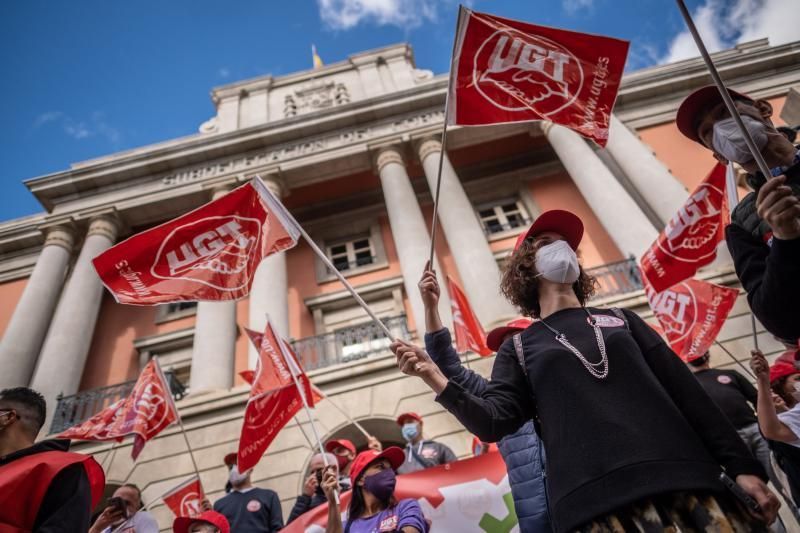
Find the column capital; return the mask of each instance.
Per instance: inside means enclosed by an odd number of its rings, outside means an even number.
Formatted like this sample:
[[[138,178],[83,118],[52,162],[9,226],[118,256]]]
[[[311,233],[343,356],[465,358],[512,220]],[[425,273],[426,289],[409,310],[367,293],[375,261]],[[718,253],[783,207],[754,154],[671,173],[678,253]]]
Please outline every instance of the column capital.
[[[428,156],[434,153],[440,153],[442,150],[442,145],[440,140],[432,136],[427,136],[417,140],[416,147],[420,161],[424,161]]]
[[[74,247],[75,241],[75,231],[72,226],[60,225],[52,226],[45,229],[45,237],[44,246],[59,246],[71,253]]]
[[[545,135],[549,135],[549,134],[552,129],[554,125],[554,123],[550,121],[540,121],[542,122],[537,122],[539,123],[541,132]]]
[[[288,188],[286,184],[286,181],[279,172],[276,172],[267,174],[260,175],[264,184],[270,191],[274,195],[279,199],[280,199],[288,195]]]
[[[94,235],[101,235],[109,239],[110,241],[115,242],[121,227],[121,222],[118,216],[113,212],[109,212],[96,215],[90,219],[87,234],[87,238]]]
[[[405,166],[405,162],[402,155],[400,147],[396,145],[392,145],[379,148],[374,161],[377,169],[378,173],[387,165],[391,163],[396,163]]]

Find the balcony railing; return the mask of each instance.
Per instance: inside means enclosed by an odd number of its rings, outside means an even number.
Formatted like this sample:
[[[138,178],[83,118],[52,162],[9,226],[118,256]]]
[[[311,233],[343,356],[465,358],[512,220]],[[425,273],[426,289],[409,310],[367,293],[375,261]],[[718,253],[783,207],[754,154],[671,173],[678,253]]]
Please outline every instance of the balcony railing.
[[[118,400],[124,398],[130,394],[137,380],[132,380],[121,383],[80,392],[74,395],[66,396],[59,396],[53,421],[50,429],[50,433],[58,433],[68,428],[81,423]],[[165,375],[173,397],[177,400],[181,399],[185,392],[185,387],[177,380],[172,372],[166,371]]]
[[[635,258],[632,257],[625,260],[606,264],[598,267],[587,269],[587,273],[597,279],[599,286],[594,297],[596,299],[620,295],[642,289],[643,285]]]
[[[305,370],[312,370],[361,359],[374,355],[389,353],[388,347],[390,342],[378,326],[371,322],[360,325],[317,336],[300,339],[292,342],[293,348]],[[409,338],[406,316],[402,315],[382,320],[395,337],[405,339]]]

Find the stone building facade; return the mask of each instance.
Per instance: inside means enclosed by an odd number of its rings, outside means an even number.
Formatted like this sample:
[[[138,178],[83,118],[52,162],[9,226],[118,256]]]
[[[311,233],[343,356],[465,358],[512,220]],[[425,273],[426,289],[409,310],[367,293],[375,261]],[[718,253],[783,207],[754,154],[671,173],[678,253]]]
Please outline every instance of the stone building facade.
[[[265,260],[259,267],[250,299],[234,302],[137,307],[117,305],[101,285],[90,259],[120,240],[186,212],[259,174],[398,337],[419,341],[424,327],[417,283],[428,254],[432,196],[439,156],[447,77],[416,68],[410,46],[401,44],[358,54],[322,68],[279,77],[260,77],[212,89],[216,115],[201,125],[197,134],[74,164],[69,169],[24,182],[45,209],[40,214],[0,223],[0,387],[29,385],[45,394],[49,407],[48,431],[74,424],[124,394],[149,358],[157,355],[168,374],[210,499],[220,498],[228,475],[221,458],[236,449],[248,387],[237,374],[253,365],[255,354],[241,328],[262,329],[266,314],[295,348],[314,383],[385,444],[402,442],[394,417],[407,410],[423,414],[425,436],[445,442],[461,456],[469,455],[470,436],[420,382],[398,373],[386,341],[306,244]],[[633,72],[624,77],[607,148],[598,149],[563,127],[537,123],[452,129],[448,134],[436,255],[438,273],[454,278],[463,288],[487,330],[516,314],[497,290],[500,271],[517,235],[544,209],[567,208],[582,216],[588,231],[579,251],[584,265],[601,283],[593,305],[625,306],[651,318],[632,257],[639,257],[714,163],[708,152],[680,136],[673,122],[677,105],[688,92],[710,82],[702,61],[695,59]],[[758,40],[714,55],[724,79],[735,89],[770,101],[779,116],[785,97],[800,84],[800,42],[775,47]],[[109,444],[82,443],[75,446],[105,462],[110,483],[136,482],[149,502],[192,473],[192,463],[176,426],[148,444],[135,465],[130,458],[130,441],[111,453]],[[299,491],[311,452],[308,420],[301,414],[279,434],[255,470],[254,482],[279,492],[286,515]],[[752,344],[749,309],[741,296],[719,339],[736,358],[746,359]],[[324,438],[346,437],[365,447],[365,438],[326,400],[314,412]],[[738,284],[724,252],[701,276],[726,285]],[[170,512],[158,501],[152,509],[164,529],[172,522]],[[488,375],[493,361],[468,354],[472,367]],[[781,347],[761,329],[759,344],[774,355]],[[713,363],[724,367],[738,364],[714,346]],[[446,290],[439,308],[447,324],[451,321]]]

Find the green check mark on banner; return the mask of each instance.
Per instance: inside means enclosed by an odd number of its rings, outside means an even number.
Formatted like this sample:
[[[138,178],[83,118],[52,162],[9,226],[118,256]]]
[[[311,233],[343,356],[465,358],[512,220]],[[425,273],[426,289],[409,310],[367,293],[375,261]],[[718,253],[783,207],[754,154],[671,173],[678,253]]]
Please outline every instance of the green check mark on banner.
[[[512,494],[509,492],[503,496],[503,500],[506,506],[508,513],[503,520],[499,520],[495,517],[487,513],[483,515],[479,523],[480,528],[487,533],[509,533],[514,526],[518,524],[518,520],[515,511]]]

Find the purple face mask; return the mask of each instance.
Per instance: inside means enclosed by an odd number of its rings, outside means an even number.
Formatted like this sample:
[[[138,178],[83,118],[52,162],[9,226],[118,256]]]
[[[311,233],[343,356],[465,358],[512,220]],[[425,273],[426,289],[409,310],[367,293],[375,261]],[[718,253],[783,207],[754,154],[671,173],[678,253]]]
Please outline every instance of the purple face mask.
[[[396,479],[395,472],[389,468],[364,478],[364,489],[368,491],[372,494],[379,500],[383,502],[388,501],[394,492],[396,484]]]

